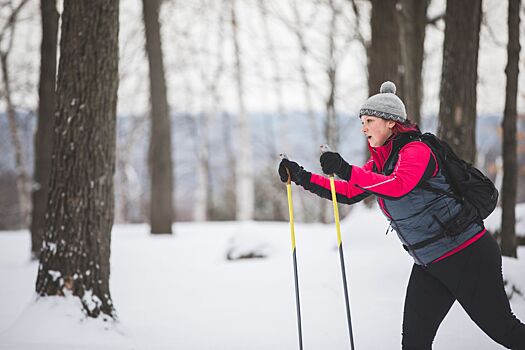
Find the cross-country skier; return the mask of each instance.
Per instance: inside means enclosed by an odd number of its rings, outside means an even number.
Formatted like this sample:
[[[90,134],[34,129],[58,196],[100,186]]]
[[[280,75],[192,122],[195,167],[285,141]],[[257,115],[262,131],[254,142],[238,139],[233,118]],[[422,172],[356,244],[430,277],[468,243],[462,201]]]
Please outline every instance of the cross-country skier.
[[[497,243],[485,229],[481,220],[475,218],[465,205],[453,197],[430,191],[421,186],[424,182],[443,191],[453,191],[439,166],[436,156],[427,144],[413,139],[421,134],[417,125],[408,121],[404,104],[395,94],[396,88],[392,82],[384,82],[379,93],[370,97],[360,109],[362,131],[367,138],[371,157],[362,167],[348,164],[338,153],[326,152],[321,155],[320,162],[324,174],[336,174],[341,180],[335,182],[338,202],[353,204],[372,194],[376,195],[379,206],[404,246],[415,262],[413,266],[406,293],[402,329],[402,349],[430,350],[438,328],[456,299],[473,321],[496,342],[510,349],[525,349],[525,326],[512,312],[503,284],[501,254]],[[287,168],[294,183],[326,199],[332,199],[329,179],[324,176],[309,172],[295,162],[284,158],[279,165],[278,172],[283,183],[288,179]]]

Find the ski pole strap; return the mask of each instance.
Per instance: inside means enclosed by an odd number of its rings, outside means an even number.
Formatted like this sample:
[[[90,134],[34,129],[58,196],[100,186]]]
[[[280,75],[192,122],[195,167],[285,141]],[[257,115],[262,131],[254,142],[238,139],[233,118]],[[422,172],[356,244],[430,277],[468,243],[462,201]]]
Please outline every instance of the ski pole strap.
[[[334,177],[333,175],[330,175],[329,180],[330,178],[330,183],[331,189],[332,199],[334,210],[334,216],[336,227],[338,243],[338,246],[341,246],[342,240],[341,238],[340,223],[338,208],[337,201],[335,186]]]
[[[464,202],[463,198],[455,194],[455,193],[439,189],[433,187],[425,181],[419,186],[423,189],[434,193],[435,193],[451,197],[462,203]]]
[[[295,237],[294,224],[294,218],[293,209],[292,196],[290,180],[287,184],[287,190],[288,200],[289,212],[290,228],[292,247],[292,251],[294,251],[296,247]]]

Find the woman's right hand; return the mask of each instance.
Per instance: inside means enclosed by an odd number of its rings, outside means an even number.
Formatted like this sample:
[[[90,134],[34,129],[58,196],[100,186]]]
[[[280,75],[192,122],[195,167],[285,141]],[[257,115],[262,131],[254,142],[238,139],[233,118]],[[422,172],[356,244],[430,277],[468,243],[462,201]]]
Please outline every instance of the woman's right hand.
[[[348,181],[351,175],[352,166],[347,163],[341,156],[339,153],[327,151],[323,153],[320,157],[320,164],[324,174],[331,175],[336,174],[342,179]]]
[[[288,176],[287,168],[289,172],[291,180],[292,181],[297,184],[300,184],[301,180],[301,173],[305,170],[298,163],[291,161],[285,158],[283,158],[280,163],[278,169],[279,176],[281,181],[285,183],[288,181]]]

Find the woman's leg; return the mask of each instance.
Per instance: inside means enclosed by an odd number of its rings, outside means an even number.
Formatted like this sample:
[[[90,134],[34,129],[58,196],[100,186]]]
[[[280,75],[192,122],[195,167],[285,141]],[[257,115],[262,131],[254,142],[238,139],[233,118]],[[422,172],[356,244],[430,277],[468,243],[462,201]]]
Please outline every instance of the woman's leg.
[[[404,308],[402,347],[405,350],[410,350],[414,349],[421,350],[431,349],[433,340],[436,334],[437,330],[443,319],[450,309],[455,300],[454,296],[450,292],[440,281],[427,272],[425,268],[414,264],[407,289]]]
[[[495,341],[507,348],[525,350],[525,325],[518,320],[512,312],[504,287],[501,266],[501,255],[498,245],[489,234],[485,234],[482,238],[464,250],[437,263],[430,265],[429,271],[443,282],[454,295],[471,318],[481,329]]]

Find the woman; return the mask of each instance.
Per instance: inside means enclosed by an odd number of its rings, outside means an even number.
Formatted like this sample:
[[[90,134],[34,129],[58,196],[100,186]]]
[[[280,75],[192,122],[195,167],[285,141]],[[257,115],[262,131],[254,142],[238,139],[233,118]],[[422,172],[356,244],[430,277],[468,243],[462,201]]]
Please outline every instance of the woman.
[[[380,93],[370,97],[360,110],[362,130],[367,138],[371,157],[362,167],[348,164],[338,153],[326,152],[319,158],[324,174],[336,174],[342,181],[335,181],[338,202],[353,204],[372,194],[376,194],[379,205],[407,251],[415,259],[407,289],[404,308],[402,342],[403,349],[431,349],[433,340],[440,324],[456,299],[475,323],[496,342],[510,349],[525,349],[525,326],[513,315],[505,292],[501,270],[501,254],[497,243],[485,229],[472,208],[450,196],[443,195],[443,191],[452,191],[439,167],[436,157],[428,146],[418,139],[421,134],[418,127],[407,119],[404,103],[395,95],[395,85],[389,81],[381,85]],[[308,172],[295,162],[283,158],[279,166],[279,174],[282,181],[286,182],[288,178],[287,168],[293,182],[326,199],[331,199],[329,178]],[[441,191],[428,191],[429,186]]]

